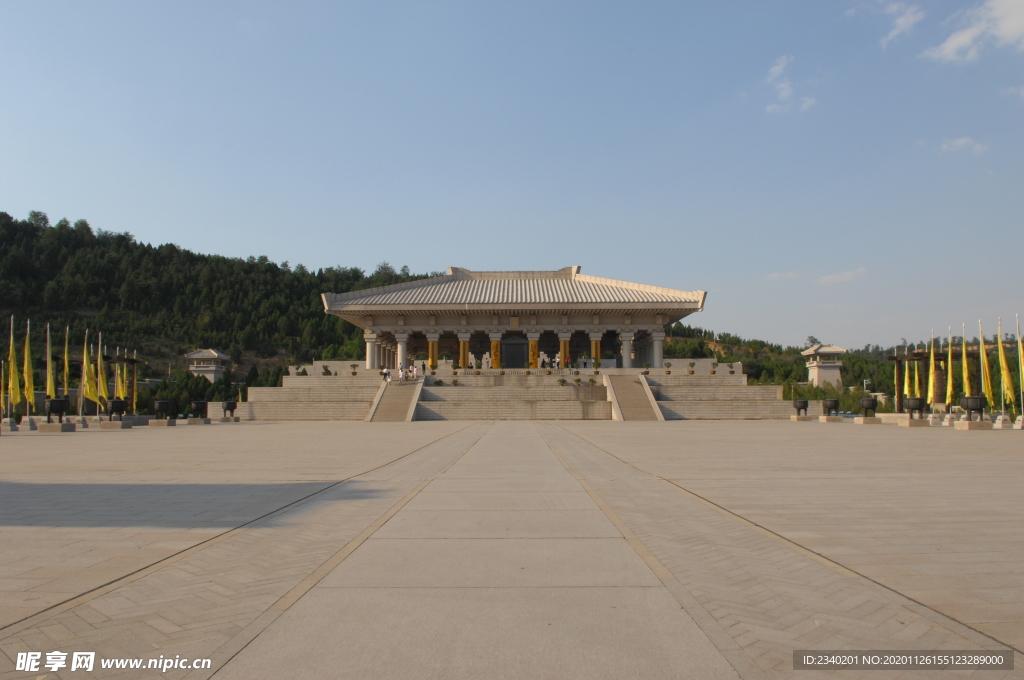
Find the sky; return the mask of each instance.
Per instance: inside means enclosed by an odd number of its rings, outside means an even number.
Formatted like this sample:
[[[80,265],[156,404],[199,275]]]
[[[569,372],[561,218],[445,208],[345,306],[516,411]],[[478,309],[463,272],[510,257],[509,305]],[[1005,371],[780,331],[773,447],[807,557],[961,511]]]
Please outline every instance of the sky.
[[[423,273],[456,266],[479,270],[535,270],[580,265],[585,274],[708,293],[704,311],[687,319],[695,325],[785,344],[801,344],[808,335],[849,348],[919,339],[982,320],[989,335],[1024,309],[1020,275],[1024,235],[1024,0],[918,1],[860,0],[710,3],[514,2],[58,2],[0,1],[5,56],[0,62],[0,209],[22,219],[33,209],[157,243],[230,256],[264,255],[308,267],[355,266],[371,272],[382,261]]]

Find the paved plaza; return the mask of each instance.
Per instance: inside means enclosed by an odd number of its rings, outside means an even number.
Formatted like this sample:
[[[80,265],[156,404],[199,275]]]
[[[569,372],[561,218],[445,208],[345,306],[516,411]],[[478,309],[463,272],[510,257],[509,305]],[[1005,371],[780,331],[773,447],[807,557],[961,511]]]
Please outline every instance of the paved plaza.
[[[754,421],[605,422],[384,422],[249,423],[51,434],[22,432],[0,436],[0,678],[106,677],[247,680],[255,678],[619,678],[1024,677],[1023,671],[793,671],[794,649],[1024,649],[1024,442],[1019,431],[964,432],[935,428]],[[210,658],[210,669],[107,670],[28,673],[14,669],[19,652],[94,651],[98,658]]]

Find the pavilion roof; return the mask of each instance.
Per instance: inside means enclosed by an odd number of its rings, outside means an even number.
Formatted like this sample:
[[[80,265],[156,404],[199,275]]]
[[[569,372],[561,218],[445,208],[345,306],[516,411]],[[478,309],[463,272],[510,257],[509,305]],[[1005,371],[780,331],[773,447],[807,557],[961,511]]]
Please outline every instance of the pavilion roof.
[[[184,355],[187,359],[213,359],[230,360],[229,356],[215,349],[198,349]]]
[[[514,306],[546,305],[625,306],[658,304],[671,307],[682,305],[690,309],[702,309],[705,291],[684,291],[582,275],[577,265],[554,271],[479,272],[450,267],[446,275],[399,284],[340,294],[324,294],[325,307],[329,312],[354,307],[436,307],[469,305],[476,307],[489,305]]]

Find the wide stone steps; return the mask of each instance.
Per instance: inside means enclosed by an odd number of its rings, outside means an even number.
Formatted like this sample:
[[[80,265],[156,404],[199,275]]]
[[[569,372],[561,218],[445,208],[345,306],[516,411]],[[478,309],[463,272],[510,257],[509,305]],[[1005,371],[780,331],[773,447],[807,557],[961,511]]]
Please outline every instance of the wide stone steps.
[[[641,376],[620,375],[616,376],[609,376],[619,408],[624,421],[656,421],[657,417],[653,410],[652,406],[641,381]]]
[[[718,386],[714,387],[704,386],[657,386],[651,385],[652,392],[658,401],[752,401],[756,400],[771,401],[779,401],[781,397],[781,386]]]
[[[382,380],[381,376],[374,374],[369,375],[353,376],[348,375],[342,376],[283,376],[282,387],[325,387],[341,389],[353,387],[377,387]]]
[[[702,401],[659,401],[658,405],[666,420],[750,420],[773,419],[785,420],[796,413],[789,401],[745,400]],[[819,401],[815,410],[813,403],[807,412],[813,416],[822,414]]]
[[[361,386],[339,386],[283,387],[253,387],[248,389],[248,402],[350,402],[354,401],[363,402],[372,402],[380,385],[378,381],[371,385]]]
[[[611,403],[606,401],[522,401],[497,400],[493,401],[428,401],[421,401],[417,404],[414,420],[611,420]]]
[[[286,402],[282,401],[260,402],[245,402],[239,404],[235,414],[243,420],[276,421],[331,420],[363,421],[367,416],[372,399],[364,402],[348,401],[322,402]]]
[[[424,387],[420,396],[420,402],[458,401],[463,402],[494,400],[507,401],[607,401],[607,389],[602,385],[577,387],[573,385],[545,387],[505,387],[501,388],[464,386],[461,382],[459,386]]]
[[[404,422],[407,417],[418,387],[417,383],[402,383],[392,382],[385,390],[371,418],[371,422]]]
[[[646,375],[648,382],[652,387],[656,385],[675,386],[747,386],[747,376],[739,373],[731,375],[719,372],[714,375],[677,375],[674,370],[672,375]]]

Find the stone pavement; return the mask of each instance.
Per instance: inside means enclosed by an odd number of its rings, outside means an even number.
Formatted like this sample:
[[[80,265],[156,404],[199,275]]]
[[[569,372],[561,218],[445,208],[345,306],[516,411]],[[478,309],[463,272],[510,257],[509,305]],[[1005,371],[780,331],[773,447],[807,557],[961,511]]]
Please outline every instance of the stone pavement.
[[[600,422],[247,424],[53,435],[18,433],[0,440],[0,678],[78,677],[67,670],[33,675],[12,670],[17,651],[96,651],[99,657],[211,657],[211,670],[95,670],[95,677],[261,678],[266,677],[693,677],[922,677],[922,672],[792,672],[792,649],[1021,649],[1022,603],[1021,445],[1013,431],[976,433],[769,422],[604,423]],[[985,671],[979,677],[1021,677],[1021,671]],[[928,677],[964,677],[970,673],[927,673]]]

